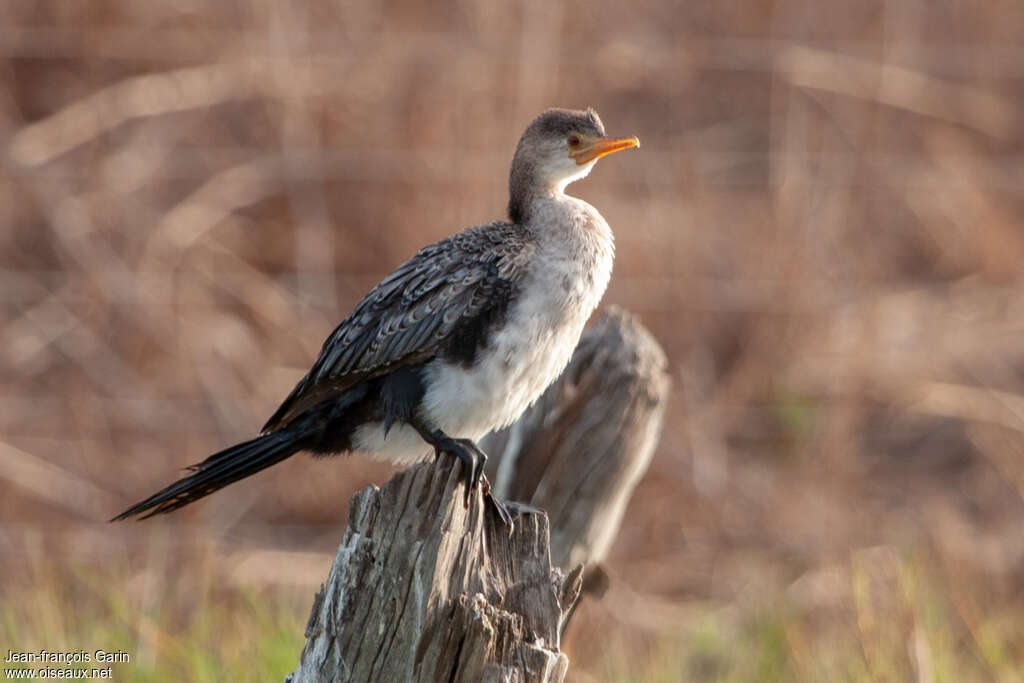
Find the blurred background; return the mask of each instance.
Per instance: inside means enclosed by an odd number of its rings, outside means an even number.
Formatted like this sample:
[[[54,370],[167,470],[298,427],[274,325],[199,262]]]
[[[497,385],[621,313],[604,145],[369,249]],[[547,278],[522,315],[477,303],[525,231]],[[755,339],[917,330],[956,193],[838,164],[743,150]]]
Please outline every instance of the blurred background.
[[[133,662],[114,666],[117,680],[280,680],[297,662],[305,617],[341,537],[351,492],[391,477],[392,468],[362,458],[318,460],[300,456],[166,519],[108,526],[104,521],[212,452],[253,434],[311,363],[324,337],[368,288],[419,247],[468,226],[503,217],[511,153],[524,126],[547,106],[596,107],[612,135],[638,135],[644,147],[606,160],[570,191],[598,206],[617,234],[616,270],[605,300],[636,313],[667,350],[673,382],[663,437],[606,564],[611,589],[578,610],[566,643],[576,681],[916,680],[1013,681],[1024,679],[1024,230],[1024,6],[1017,2],[778,0],[760,3],[537,0],[516,4],[347,1],[132,2],[128,0],[1,0],[0,5],[0,619],[0,645],[13,649],[124,649]]]

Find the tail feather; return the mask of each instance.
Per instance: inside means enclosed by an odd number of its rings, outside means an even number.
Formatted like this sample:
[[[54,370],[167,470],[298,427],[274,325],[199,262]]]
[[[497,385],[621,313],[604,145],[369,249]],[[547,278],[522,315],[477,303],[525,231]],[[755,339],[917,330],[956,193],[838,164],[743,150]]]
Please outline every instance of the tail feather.
[[[232,483],[247,477],[286,459],[303,448],[300,439],[288,430],[264,435],[252,440],[238,444],[212,455],[202,462],[189,468],[192,473],[126,510],[109,521],[119,521],[138,515],[143,519],[175,510],[202,498]]]

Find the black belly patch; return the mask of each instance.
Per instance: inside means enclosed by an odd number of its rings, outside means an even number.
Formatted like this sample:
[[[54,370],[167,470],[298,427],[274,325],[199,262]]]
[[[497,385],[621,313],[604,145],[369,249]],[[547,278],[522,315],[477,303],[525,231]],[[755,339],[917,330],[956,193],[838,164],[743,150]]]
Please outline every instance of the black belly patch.
[[[396,421],[408,423],[413,416],[423,397],[426,389],[423,377],[423,365],[398,368],[381,379],[380,394],[384,415],[385,436]]]
[[[306,433],[302,446],[316,455],[329,455],[350,451],[354,449],[353,439],[357,430],[365,424],[383,421],[387,430],[397,423],[408,422],[415,414],[425,393],[423,374],[424,365],[420,364],[397,369],[386,375],[362,383],[335,397],[324,400],[295,419],[295,424],[301,425]]]

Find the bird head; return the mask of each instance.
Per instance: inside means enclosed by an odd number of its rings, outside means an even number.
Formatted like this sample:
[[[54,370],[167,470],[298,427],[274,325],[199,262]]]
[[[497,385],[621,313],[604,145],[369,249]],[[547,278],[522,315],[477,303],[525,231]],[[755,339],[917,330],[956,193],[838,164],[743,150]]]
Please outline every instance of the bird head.
[[[522,219],[529,196],[540,194],[561,194],[569,183],[586,176],[600,158],[617,151],[640,146],[637,137],[608,137],[597,113],[592,109],[583,110],[549,109],[532,121],[520,138],[513,161],[510,176],[510,216],[515,222]]]

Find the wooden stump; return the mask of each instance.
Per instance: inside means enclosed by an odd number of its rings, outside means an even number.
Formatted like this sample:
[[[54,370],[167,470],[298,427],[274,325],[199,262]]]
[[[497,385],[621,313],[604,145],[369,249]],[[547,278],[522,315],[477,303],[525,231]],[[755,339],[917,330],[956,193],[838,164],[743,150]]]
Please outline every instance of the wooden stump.
[[[559,651],[561,626],[581,592],[582,566],[566,575],[550,565],[548,519],[543,513],[524,513],[517,518],[512,535],[478,491],[465,508],[461,466],[445,456],[436,463],[423,463],[400,473],[380,489],[371,486],[353,497],[348,528],[325,585],[316,597],[306,629],[307,642],[297,668],[286,682],[347,681],[391,683],[482,682],[561,683],[568,669],[568,658]]]

